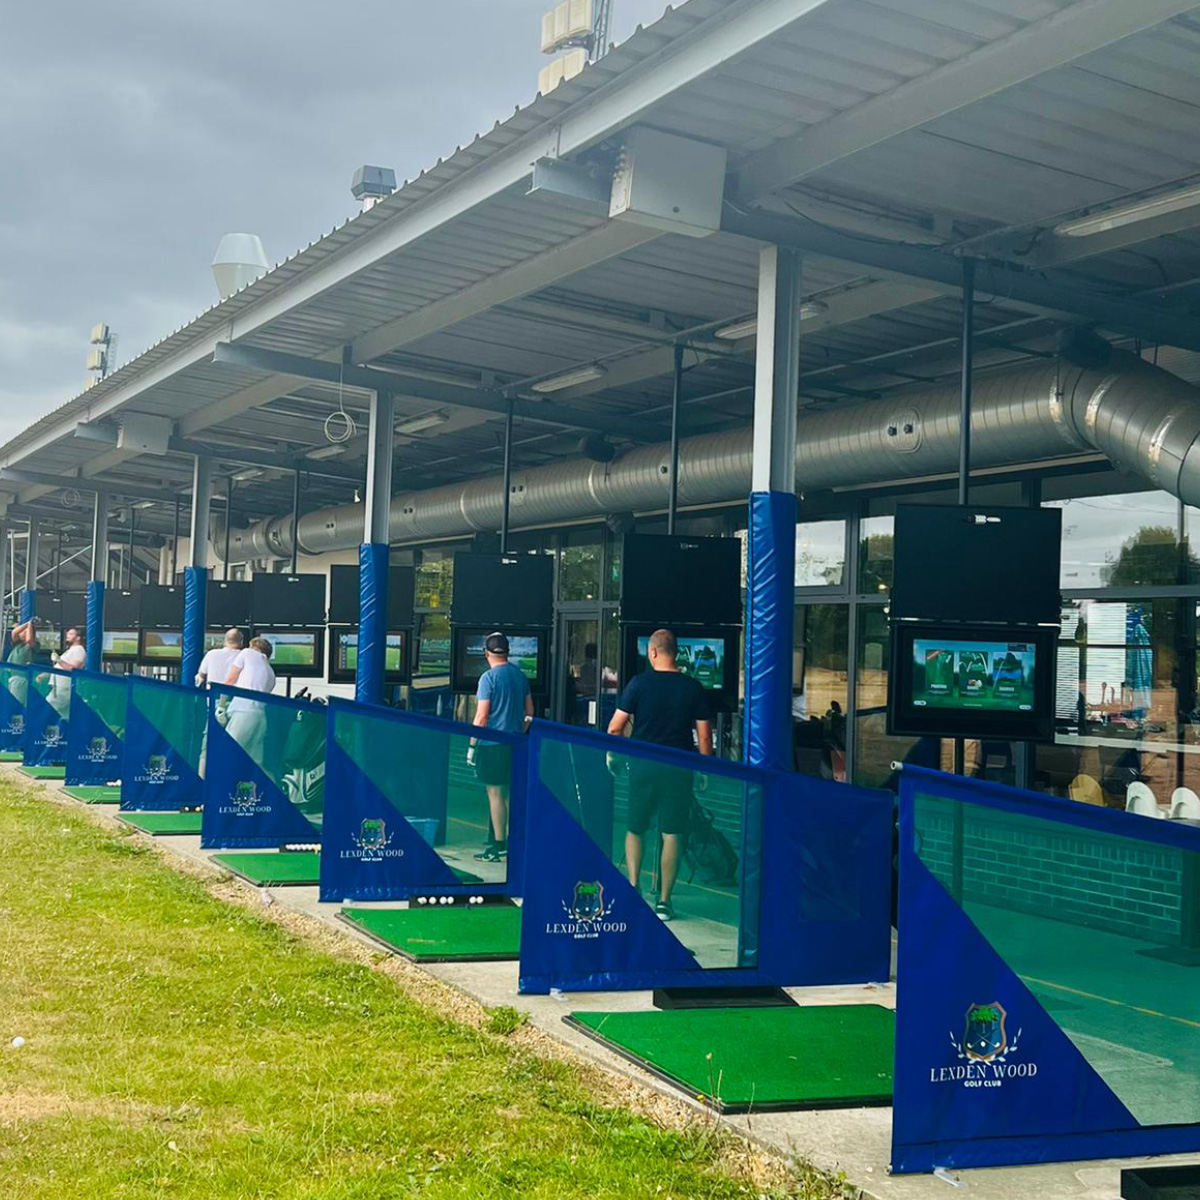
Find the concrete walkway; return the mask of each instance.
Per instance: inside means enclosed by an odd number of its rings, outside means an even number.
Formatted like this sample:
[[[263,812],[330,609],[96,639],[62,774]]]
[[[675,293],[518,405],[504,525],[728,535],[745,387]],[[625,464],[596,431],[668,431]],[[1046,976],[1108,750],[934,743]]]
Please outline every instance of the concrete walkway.
[[[720,1118],[726,1125],[785,1158],[803,1158],[824,1171],[843,1174],[851,1185],[875,1200],[922,1200],[968,1194],[978,1200],[1120,1200],[1119,1170],[1139,1162],[1167,1163],[1197,1161],[1200,1155],[1144,1160],[1108,1160],[957,1172],[945,1180],[931,1176],[889,1176],[891,1108],[856,1109],[728,1115]],[[686,1103],[696,1102],[564,1024],[563,1017],[573,1010],[635,1011],[652,1009],[651,992],[591,992],[550,997],[517,994],[518,966],[516,962],[425,964],[422,969],[486,1006],[509,1005],[529,1014],[530,1022],[584,1057],[612,1071]],[[270,888],[274,903],[322,920],[344,937],[362,940],[378,951],[379,945],[335,917],[341,905],[319,903],[316,887]],[[789,990],[798,1003],[805,1005],[868,1003],[895,1007],[895,987],[891,984]],[[180,836],[152,839],[165,850],[226,875],[222,868],[210,862],[215,852],[201,850],[198,837]],[[60,782],[36,783],[16,774],[16,766],[0,764],[0,771],[10,773],[25,788],[43,788],[65,803],[77,803],[62,793]],[[80,805],[114,820],[116,805]],[[362,907],[405,907],[400,903]]]

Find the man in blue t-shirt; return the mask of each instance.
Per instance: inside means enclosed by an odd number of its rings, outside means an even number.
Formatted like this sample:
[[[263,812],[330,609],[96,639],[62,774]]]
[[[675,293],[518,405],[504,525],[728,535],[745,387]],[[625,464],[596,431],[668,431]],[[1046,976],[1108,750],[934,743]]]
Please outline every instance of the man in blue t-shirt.
[[[607,733],[621,736],[632,717],[634,739],[682,750],[698,749],[703,756],[713,754],[712,724],[707,698],[701,683],[681,672],[677,664],[678,643],[672,631],[660,628],[649,639],[647,655],[650,669],[634,677],[624,688]],[[630,759],[629,806],[625,850],[628,878],[639,891],[644,835],[655,814],[662,839],[661,888],[655,911],[664,922],[674,918],[670,896],[677,876],[683,841],[688,831],[693,792],[691,771],[640,759]]]
[[[485,639],[484,650],[489,669],[481,676],[477,691],[477,704],[474,725],[513,734],[523,732],[526,720],[534,716],[534,707],[528,680],[524,673],[509,661],[509,641],[503,632],[494,632]],[[507,834],[512,765],[511,748],[507,745],[486,741],[480,746],[473,739],[468,752],[468,763],[474,766],[478,777],[485,786],[489,801],[492,842],[474,857],[483,862],[499,862],[507,856]]]

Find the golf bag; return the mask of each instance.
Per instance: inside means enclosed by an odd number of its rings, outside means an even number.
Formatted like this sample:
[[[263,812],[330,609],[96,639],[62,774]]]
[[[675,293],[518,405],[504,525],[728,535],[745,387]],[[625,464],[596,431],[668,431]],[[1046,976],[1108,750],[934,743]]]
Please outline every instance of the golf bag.
[[[684,864],[689,871],[687,882],[692,883],[699,874],[701,883],[716,886],[736,886],[738,881],[739,857],[726,835],[716,827],[712,816],[694,797],[689,822],[689,831],[683,851]]]

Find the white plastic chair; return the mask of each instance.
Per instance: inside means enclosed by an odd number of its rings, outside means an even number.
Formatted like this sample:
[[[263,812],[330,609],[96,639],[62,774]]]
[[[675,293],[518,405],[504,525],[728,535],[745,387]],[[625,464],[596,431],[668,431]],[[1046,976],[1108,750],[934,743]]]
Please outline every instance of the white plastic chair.
[[[1170,815],[1172,819],[1179,819],[1200,820],[1200,798],[1194,790],[1186,787],[1178,787],[1172,794]]]
[[[1153,791],[1145,784],[1140,782],[1132,782],[1127,786],[1126,801],[1126,811],[1138,815],[1155,818],[1162,818],[1164,814],[1159,807]]]

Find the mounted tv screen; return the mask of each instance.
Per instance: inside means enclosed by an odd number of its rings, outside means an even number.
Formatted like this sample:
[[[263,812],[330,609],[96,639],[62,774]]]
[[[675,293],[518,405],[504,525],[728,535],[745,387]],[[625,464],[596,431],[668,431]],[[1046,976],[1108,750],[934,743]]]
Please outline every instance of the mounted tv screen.
[[[513,628],[550,627],[553,621],[554,562],[550,555],[511,554],[507,555],[460,552],[454,556],[454,578],[451,617],[452,624],[466,626],[488,626],[489,630]]]
[[[205,622],[208,627],[227,629],[235,627],[244,629],[252,625],[252,585],[246,581],[225,581],[209,580],[207,584]]]
[[[973,626],[899,622],[892,628],[892,664],[889,682],[889,733],[898,734],[1047,741],[1053,738],[1056,629]]]
[[[138,661],[143,665],[152,666],[164,666],[177,665],[181,662],[183,636],[181,630],[141,629],[139,637]]]
[[[105,624],[119,630],[137,630],[140,626],[140,588],[135,590],[117,589],[105,589]]]
[[[333,628],[330,632],[331,639],[328,681],[342,683],[354,682],[357,672],[359,635],[357,629]],[[408,682],[408,636],[406,630],[387,632],[385,646],[385,667],[384,682],[390,684],[400,684]]]
[[[725,629],[675,631],[678,648],[676,664],[680,672],[696,680],[710,695],[710,702],[719,709],[736,706],[738,687],[738,672],[740,631]],[[648,654],[650,637],[657,626],[625,626],[623,630],[622,683],[627,683],[634,675],[650,669]]]
[[[183,624],[183,605],[184,593],[182,587],[146,584],[138,590],[140,612],[139,625],[144,629],[180,630]],[[117,614],[113,613],[111,619],[117,624]]]
[[[318,678],[324,675],[324,630],[284,630],[260,627],[255,633],[266,638],[272,646],[271,665],[278,677],[295,677]]]
[[[360,568],[356,565],[333,565],[330,570],[330,590],[328,620],[331,625],[358,625],[360,618]],[[409,566],[391,565],[388,572],[387,621],[389,629],[403,629],[412,626],[415,588],[415,569]]]
[[[44,625],[39,622],[36,632],[36,644],[37,650],[46,654],[62,649],[64,631],[59,629]]]
[[[654,623],[656,627],[674,624],[696,626],[740,626],[742,622],[741,577],[741,543],[733,538],[662,535],[627,535],[622,542],[620,613],[622,623]]]
[[[531,691],[534,695],[545,695],[549,689],[549,672],[548,665],[550,634],[547,629],[526,628],[504,628],[510,647],[509,662],[519,668],[529,680]],[[452,691],[475,694],[481,676],[488,668],[484,650],[485,639],[496,627],[455,627],[452,631]]]
[[[326,589],[325,575],[309,574],[294,575],[261,573],[254,575],[252,581],[252,607],[255,625],[260,629],[270,628],[284,630],[325,625]]]
[[[226,627],[207,629],[204,635],[204,652],[223,648],[225,643]],[[247,629],[242,628],[243,644],[248,644],[250,635]]]
[[[136,629],[126,630],[104,630],[102,642],[102,657],[103,661],[122,662],[136,662],[139,655],[139,635]]]
[[[81,592],[62,593],[61,623],[63,629],[76,628],[82,633],[86,632],[87,612],[86,594]]]

